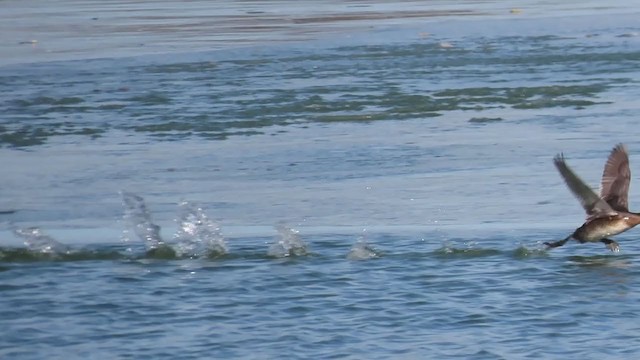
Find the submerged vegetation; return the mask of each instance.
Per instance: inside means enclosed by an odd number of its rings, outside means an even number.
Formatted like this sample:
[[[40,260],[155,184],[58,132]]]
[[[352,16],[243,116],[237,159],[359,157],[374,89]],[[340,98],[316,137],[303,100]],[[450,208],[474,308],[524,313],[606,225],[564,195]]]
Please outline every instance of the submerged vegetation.
[[[178,140],[193,136],[222,141],[230,136],[248,136],[273,132],[270,128],[305,124],[346,122],[369,123],[375,121],[417,119],[432,122],[452,112],[467,112],[469,119],[487,118],[487,111],[509,108],[510,114],[557,107],[578,110],[611,103],[605,94],[612,88],[633,81],[625,75],[640,56],[638,52],[622,47],[606,53],[590,44],[591,38],[577,40],[553,36],[522,36],[488,39],[469,37],[448,48],[437,46],[437,40],[404,44],[345,46],[326,49],[323,53],[267,53],[218,61],[190,61],[133,66],[125,59],[117,60],[122,66],[99,72],[84,71],[83,64],[70,62],[55,74],[42,78],[39,71],[25,73],[20,77],[0,71],[0,91],[6,94],[0,105],[3,117],[0,121],[0,147],[25,147],[41,145],[56,137],[73,135],[94,138],[109,136],[113,130],[149,135],[161,140]],[[112,77],[125,83],[135,80],[135,87],[111,83]],[[8,90],[29,84],[28,90],[14,93]],[[88,88],[87,83],[97,84]]]

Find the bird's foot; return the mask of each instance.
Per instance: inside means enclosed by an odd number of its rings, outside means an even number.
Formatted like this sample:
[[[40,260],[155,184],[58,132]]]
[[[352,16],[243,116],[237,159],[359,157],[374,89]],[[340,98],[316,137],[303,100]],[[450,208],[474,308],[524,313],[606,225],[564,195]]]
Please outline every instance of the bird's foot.
[[[616,241],[608,239],[603,239],[601,240],[611,252],[619,252],[620,250],[619,244]]]

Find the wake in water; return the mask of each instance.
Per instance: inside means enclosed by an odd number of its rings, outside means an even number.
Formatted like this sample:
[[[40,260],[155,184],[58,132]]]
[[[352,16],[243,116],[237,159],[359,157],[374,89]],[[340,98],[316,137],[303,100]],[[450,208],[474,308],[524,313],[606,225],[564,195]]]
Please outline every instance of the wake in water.
[[[270,246],[267,255],[280,258],[284,257],[303,256],[308,254],[307,246],[301,238],[299,234],[299,231],[289,227],[285,223],[280,223],[275,227],[278,232],[278,236],[275,243]]]
[[[14,229],[14,234],[19,237],[22,238],[27,250],[35,253],[50,254],[64,254],[70,252],[70,248],[66,245],[59,242],[50,236],[43,233],[41,229],[36,227],[31,227],[27,228]]]
[[[447,240],[440,248],[435,250],[432,254],[439,258],[448,258],[452,259],[459,258],[475,258],[495,256],[504,255],[505,253],[516,259],[522,259],[541,256],[548,256],[547,248],[538,243],[538,246],[531,248],[521,244],[515,249],[511,251],[500,250],[491,248],[485,248],[479,247],[477,241],[464,241],[462,246],[456,246]]]
[[[131,228],[136,235],[145,245],[147,251],[153,251],[166,246],[160,235],[160,227],[152,222],[151,216],[142,197],[135,194],[123,191],[121,193],[124,209],[123,219],[128,229],[125,229],[123,240],[127,242],[132,240],[128,235],[129,231]]]
[[[15,235],[23,239],[26,248],[0,247],[0,261],[65,261],[135,259],[155,259],[216,258],[228,254],[227,246],[217,223],[208,218],[202,209],[189,202],[183,202],[179,205],[180,214],[176,221],[180,226],[170,244],[165,242],[159,237],[158,227],[152,222],[141,197],[137,196],[126,203],[136,207],[127,211],[128,219],[137,218],[145,222],[145,228],[140,224],[141,240],[155,246],[138,255],[132,255],[131,250],[122,245],[111,245],[94,248],[73,248],[62,243],[35,227],[23,228],[14,230]],[[424,253],[391,253],[392,257],[417,256],[441,260],[469,260],[496,256],[507,257],[518,260],[549,256],[547,249],[540,244],[530,247],[521,244],[515,249],[501,249],[480,247],[478,241],[459,240],[446,241],[441,247]],[[281,223],[276,226],[278,234],[266,253],[254,254],[259,258],[267,259],[301,257],[310,253],[298,230]],[[366,234],[362,233],[357,239],[345,257],[350,260],[363,260],[380,258],[383,254],[368,243]],[[574,257],[570,261],[585,266],[611,266],[610,256],[599,256],[595,258],[590,256]],[[144,209],[142,213],[133,214]],[[150,234],[154,234],[150,241]]]
[[[227,246],[218,223],[208,218],[203,209],[187,201],[184,201],[179,204],[179,216],[176,220],[178,224],[178,229],[174,237],[177,255],[181,257],[215,257],[223,255],[228,252]]]
[[[379,257],[380,256],[379,252],[369,245],[366,239],[365,233],[363,230],[363,234],[359,236],[355,243],[352,247],[347,255],[347,259],[352,260],[365,260]]]
[[[207,216],[203,209],[188,201],[184,201],[179,204],[179,213],[176,222],[179,227],[170,241],[165,241],[160,235],[160,226],[154,223],[143,198],[135,193],[121,192],[124,213],[123,218],[128,229],[124,230],[123,239],[127,242],[133,241],[129,234],[134,233],[144,246],[145,250],[143,257],[158,259],[215,258],[228,254],[228,248],[219,224]],[[0,248],[0,260],[16,261],[50,260],[124,259],[138,258],[131,255],[131,249],[117,249],[113,247],[98,250],[82,249],[73,249],[50,236],[37,227],[14,229],[14,234],[23,240],[26,248]],[[432,251],[430,255],[440,259],[461,259],[507,255],[513,258],[522,259],[548,255],[547,249],[539,243],[537,247],[530,248],[522,245],[511,251],[479,247],[478,241],[447,241],[439,248]],[[294,229],[282,222],[276,226],[277,234],[275,241],[269,246],[266,257],[273,258],[301,257],[309,254],[308,246],[302,239],[298,230]],[[364,231],[357,239],[346,256],[348,260],[362,260],[379,258],[382,254],[368,243],[366,235]]]
[[[212,258],[228,254],[228,248],[218,223],[210,219],[200,207],[188,201],[184,201],[179,204],[179,215],[177,219],[178,229],[171,244],[164,241],[160,235],[160,227],[152,222],[150,214],[142,196],[127,192],[121,192],[125,212],[123,218],[128,227],[133,229],[138,238],[143,241],[149,255],[156,257],[199,258],[205,257]],[[308,254],[307,246],[301,238],[298,231],[281,222],[276,227],[278,234],[276,240],[268,249],[268,256],[281,258],[286,257],[303,256]],[[125,240],[131,240],[125,234]]]
[[[74,249],[58,241],[52,237],[44,233],[40,228],[34,227],[22,228],[12,230],[16,236],[23,239],[26,248],[0,247],[0,260],[5,261],[67,261],[120,259],[124,257],[121,253],[115,250],[109,249],[92,250],[88,249]]]
[[[155,257],[174,257],[187,258],[216,257],[228,253],[226,244],[221,232],[219,224],[207,217],[203,210],[190,202],[184,201],[179,204],[179,216],[176,220],[178,228],[170,245],[161,238],[159,226],[153,222],[144,200],[141,196],[127,192],[121,192],[123,200],[124,212],[123,218],[128,228],[132,229],[137,236],[145,245],[148,254]],[[130,241],[127,230],[125,230],[124,241]]]

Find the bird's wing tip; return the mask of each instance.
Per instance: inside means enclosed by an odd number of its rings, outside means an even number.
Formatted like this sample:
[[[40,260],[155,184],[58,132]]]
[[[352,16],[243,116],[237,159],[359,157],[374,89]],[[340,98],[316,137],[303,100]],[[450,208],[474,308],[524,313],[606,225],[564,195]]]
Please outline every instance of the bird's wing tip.
[[[616,144],[612,150],[612,152],[623,151],[623,152],[627,152],[627,148],[625,144],[621,142],[617,144]]]

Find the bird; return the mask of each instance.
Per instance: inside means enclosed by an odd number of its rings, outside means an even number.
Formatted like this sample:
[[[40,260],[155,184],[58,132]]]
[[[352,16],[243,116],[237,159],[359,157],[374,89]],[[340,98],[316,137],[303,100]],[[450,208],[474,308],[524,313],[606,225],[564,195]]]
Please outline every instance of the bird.
[[[562,153],[557,154],[554,158],[554,164],[570,190],[579,201],[586,212],[587,217],[583,225],[576,229],[571,235],[560,241],[543,243],[550,249],[562,246],[570,239],[575,239],[581,243],[592,242],[603,242],[611,252],[618,252],[620,248],[618,243],[608,237],[622,233],[640,224],[640,213],[629,212],[628,205],[628,194],[631,174],[630,174],[628,153],[625,145],[620,143],[613,148],[604,167],[600,188],[600,195],[596,194],[583,180],[579,178],[567,164]]]

